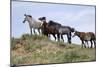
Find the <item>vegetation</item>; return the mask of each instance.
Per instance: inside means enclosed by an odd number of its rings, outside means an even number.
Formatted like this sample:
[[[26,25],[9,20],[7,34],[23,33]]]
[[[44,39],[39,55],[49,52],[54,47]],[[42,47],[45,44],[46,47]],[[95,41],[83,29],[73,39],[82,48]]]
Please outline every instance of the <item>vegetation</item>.
[[[81,48],[81,46],[79,45],[73,44],[69,44],[61,42],[58,42],[52,41],[45,36],[41,35],[32,35],[32,36],[28,34],[23,34],[25,35],[21,35],[23,36],[19,38],[11,38],[11,64],[42,64],[57,63],[68,63],[75,62],[90,61],[95,61],[96,59],[95,52],[95,48]]]

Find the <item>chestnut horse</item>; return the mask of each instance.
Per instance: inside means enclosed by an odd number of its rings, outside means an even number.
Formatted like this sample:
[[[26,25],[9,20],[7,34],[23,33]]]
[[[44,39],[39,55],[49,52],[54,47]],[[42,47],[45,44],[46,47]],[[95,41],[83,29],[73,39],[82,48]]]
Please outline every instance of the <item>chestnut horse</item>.
[[[96,37],[94,33],[92,32],[83,32],[75,31],[74,35],[73,34],[73,38],[75,36],[78,36],[80,39],[82,43],[82,47],[85,47],[86,49],[86,46],[85,44],[86,42],[89,48],[88,40],[89,41],[91,42],[91,49],[93,47],[93,43],[94,43],[94,47],[96,47]],[[85,42],[85,43],[84,43],[84,42]]]

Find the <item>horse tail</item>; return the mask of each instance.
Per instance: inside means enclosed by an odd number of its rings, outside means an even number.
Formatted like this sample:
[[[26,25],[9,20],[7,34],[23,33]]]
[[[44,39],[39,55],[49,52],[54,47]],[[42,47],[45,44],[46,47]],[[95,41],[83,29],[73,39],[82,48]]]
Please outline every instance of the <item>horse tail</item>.
[[[96,40],[96,35],[92,32],[88,32],[90,35],[92,40]]]
[[[90,33],[92,34],[92,37],[95,41],[96,39],[96,35],[94,33]]]

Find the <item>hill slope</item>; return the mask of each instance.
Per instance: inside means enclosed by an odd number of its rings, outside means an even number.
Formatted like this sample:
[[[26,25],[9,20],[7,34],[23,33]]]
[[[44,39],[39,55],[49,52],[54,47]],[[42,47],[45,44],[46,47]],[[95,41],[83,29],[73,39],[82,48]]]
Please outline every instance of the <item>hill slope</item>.
[[[94,61],[96,60],[95,53],[95,49],[93,48],[81,48],[81,46],[79,45],[74,44],[70,44],[59,42],[55,42],[50,40],[46,37],[42,35],[33,35],[31,36],[27,34],[23,34],[25,35],[21,35],[23,36],[19,38],[11,38],[11,64],[41,64],[56,63],[63,63],[67,62],[65,63],[73,62],[88,61]]]

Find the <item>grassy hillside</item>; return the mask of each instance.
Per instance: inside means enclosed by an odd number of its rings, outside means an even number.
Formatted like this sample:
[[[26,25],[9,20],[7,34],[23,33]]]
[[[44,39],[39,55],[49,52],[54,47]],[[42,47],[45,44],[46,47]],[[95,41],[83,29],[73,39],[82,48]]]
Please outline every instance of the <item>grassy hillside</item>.
[[[81,48],[81,46],[79,45],[74,44],[70,44],[59,42],[52,41],[50,40],[46,37],[42,35],[35,35],[31,36],[27,34],[23,34],[25,35],[21,35],[23,36],[19,38],[11,38],[11,64],[41,64],[56,63],[63,63],[67,62],[65,63],[73,62],[88,61],[94,61],[96,60],[95,53],[95,48]]]

